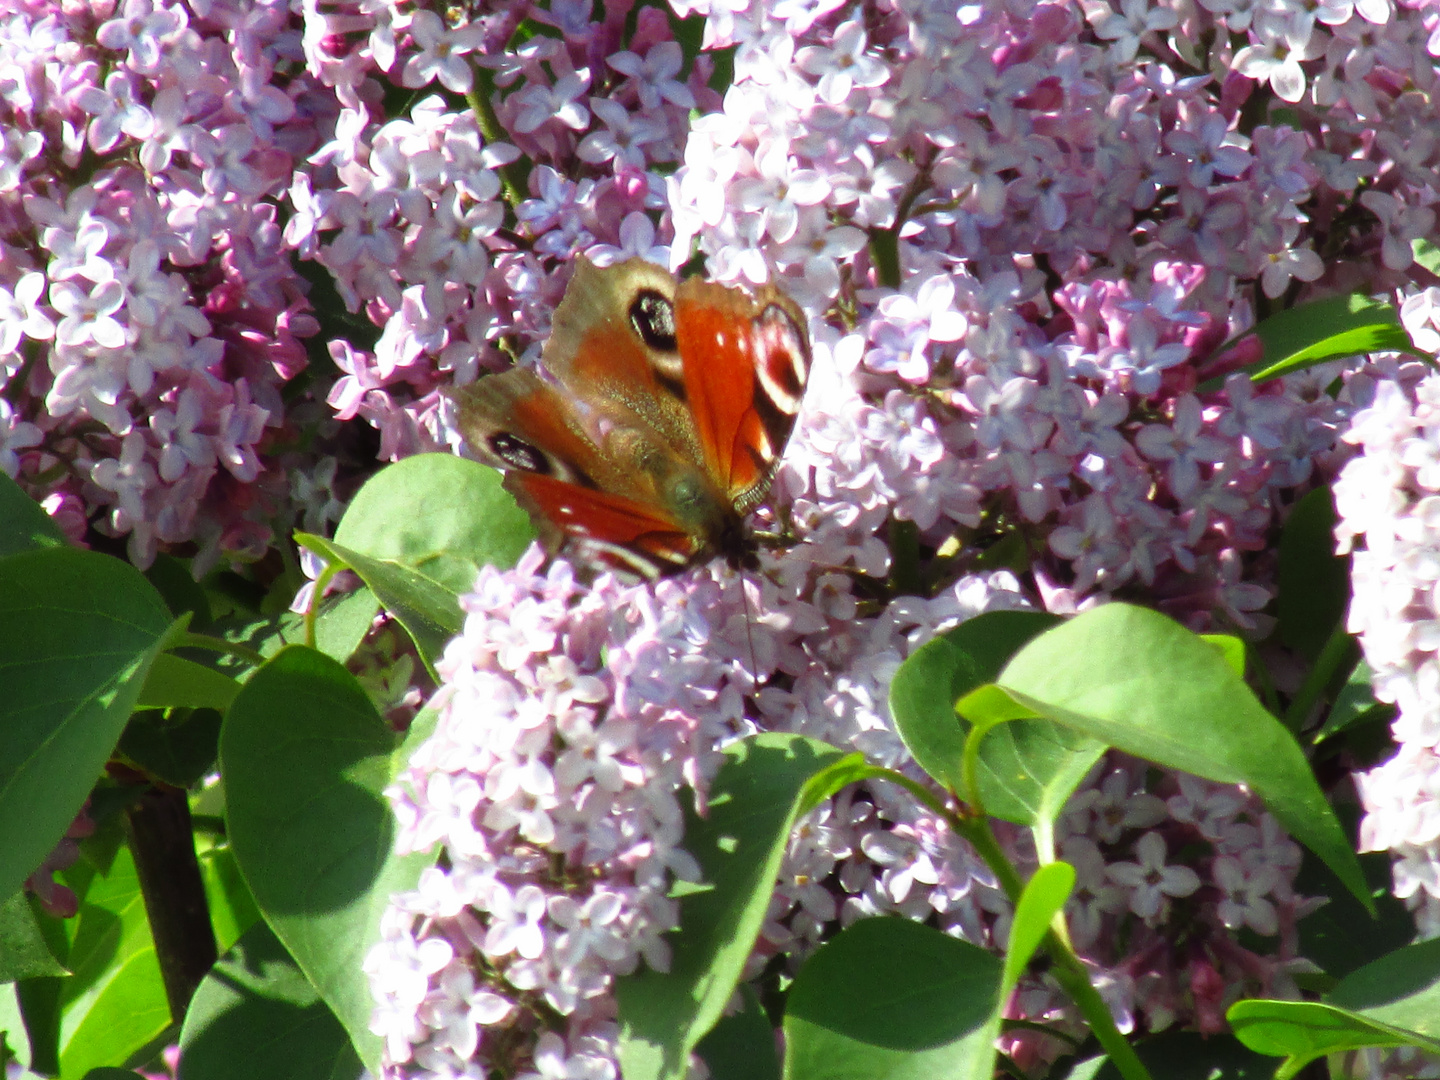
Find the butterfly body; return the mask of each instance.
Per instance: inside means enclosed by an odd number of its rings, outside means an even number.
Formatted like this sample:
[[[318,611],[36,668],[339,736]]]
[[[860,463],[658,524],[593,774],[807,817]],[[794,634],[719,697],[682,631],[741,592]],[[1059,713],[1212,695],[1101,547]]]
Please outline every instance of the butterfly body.
[[[519,367],[453,392],[459,429],[477,456],[506,472],[505,485],[537,520],[550,546],[575,550],[584,559],[655,577],[717,554],[738,565],[750,549],[743,518],[764,498],[799,410],[811,360],[803,312],[771,285],[751,293],[693,278],[679,282],[659,268],[637,259],[601,269],[581,259],[553,320],[552,333],[542,352],[543,371]]]

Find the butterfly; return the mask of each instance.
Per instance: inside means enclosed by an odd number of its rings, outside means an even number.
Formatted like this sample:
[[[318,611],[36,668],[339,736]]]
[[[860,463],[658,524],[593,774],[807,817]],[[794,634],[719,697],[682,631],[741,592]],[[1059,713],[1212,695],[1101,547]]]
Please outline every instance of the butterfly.
[[[744,518],[766,495],[800,408],[812,359],[805,318],[799,306],[772,284],[750,292],[691,277],[683,281],[639,258],[600,268],[581,258],[553,318],[551,335],[542,350],[541,369],[522,367],[488,376],[448,394],[456,405],[456,425],[477,457],[505,472],[504,485],[531,514],[548,546],[580,560],[648,578],[671,573],[718,554],[736,568],[754,557]]]

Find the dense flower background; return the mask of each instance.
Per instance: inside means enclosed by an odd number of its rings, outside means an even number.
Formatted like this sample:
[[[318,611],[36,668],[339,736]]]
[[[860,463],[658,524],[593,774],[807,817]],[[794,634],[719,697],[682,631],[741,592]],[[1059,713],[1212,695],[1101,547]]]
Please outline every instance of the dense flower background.
[[[1397,854],[1396,886],[1428,934],[1440,927],[1440,818],[1437,807],[1436,387],[1422,365],[1384,357],[1326,366],[1257,387],[1233,371],[1254,355],[1225,343],[1290,301],[1354,290],[1391,296],[1422,349],[1440,349],[1440,298],[1411,243],[1433,235],[1440,168],[1435,112],[1440,9],[1425,0],[978,0],[974,3],[703,0],[660,6],[580,2],[456,4],[35,1],[0,18],[0,462],[77,541],[120,544],[143,567],[161,551],[262,575],[294,527],[323,530],[373,463],[453,444],[439,390],[536,357],[573,257],[690,262],[729,282],[778,278],[810,316],[816,360],[803,414],[774,488],[772,520],[795,540],[742,580],[714,565],[645,587],[585,577],[538,554],[481,578],[441,668],[440,727],[393,795],[403,846],[446,855],[386,916],[386,943],[368,958],[389,1058],[401,1076],[614,1077],[613,979],[642,963],[665,967],[670,882],[696,872],[682,846],[681,805],[717,768],[717,743],[759,729],[803,732],[920,776],[887,721],[888,676],[923,641],[981,611],[1034,605],[1065,614],[1109,596],[1135,597],[1197,628],[1266,636],[1277,527],[1299,494],[1335,479],[1344,542],[1359,536],[1353,614],[1382,698],[1398,702],[1397,757],[1361,781],[1367,845]],[[1060,852],[1079,872],[1073,935],[1123,1029],[1215,1029],[1239,992],[1293,993],[1297,920],[1313,903],[1293,888],[1300,851],[1244,793],[1107,758],[1060,823]],[[753,969],[790,968],[829,932],[866,913],[899,912],[985,945],[1004,935],[1008,904],[983,864],[932,814],[898,791],[872,784],[828,802],[796,834]],[[1013,1015],[1079,1030],[1062,994],[1037,978],[1014,1001]],[[1064,1047],[1027,1032],[1005,1047],[1022,1066],[1043,1063]],[[1006,838],[1021,863],[1035,857],[1019,833]]]

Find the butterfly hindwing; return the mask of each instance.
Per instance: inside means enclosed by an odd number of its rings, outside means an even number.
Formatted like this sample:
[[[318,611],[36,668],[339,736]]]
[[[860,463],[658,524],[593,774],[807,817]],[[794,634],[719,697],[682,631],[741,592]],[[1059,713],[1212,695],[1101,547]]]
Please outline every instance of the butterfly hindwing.
[[[583,488],[548,476],[529,474],[510,474],[507,485],[527,509],[562,528],[566,540],[591,561],[618,564],[648,576],[681,569],[702,552],[698,539],[677,526],[673,520],[656,514],[647,504],[610,493]]]
[[[599,486],[594,473],[599,462],[598,449],[571,420],[571,411],[555,389],[530,368],[520,368],[486,377],[475,384],[449,392],[457,407],[457,424],[472,451],[488,464],[506,471],[517,471],[550,476],[574,484],[591,487]]]
[[[587,434],[587,423],[574,401],[531,369],[522,368],[485,377],[473,385],[449,392],[457,407],[457,425],[473,452],[483,461],[505,472],[505,486],[535,519],[548,546],[559,548],[574,540],[583,557],[649,576],[678,569],[699,554],[701,541],[659,509],[658,495],[646,471],[616,468],[616,453],[609,454]],[[611,441],[625,442],[625,432],[610,428]]]

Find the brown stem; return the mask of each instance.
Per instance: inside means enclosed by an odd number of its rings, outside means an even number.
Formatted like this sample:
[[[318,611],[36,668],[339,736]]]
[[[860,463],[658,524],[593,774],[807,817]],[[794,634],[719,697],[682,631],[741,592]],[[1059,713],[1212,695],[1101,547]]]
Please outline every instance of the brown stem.
[[[217,949],[194,845],[193,832],[186,793],[181,789],[153,787],[126,811],[126,829],[135,864],[173,1021],[181,1023],[197,986],[216,961]]]

